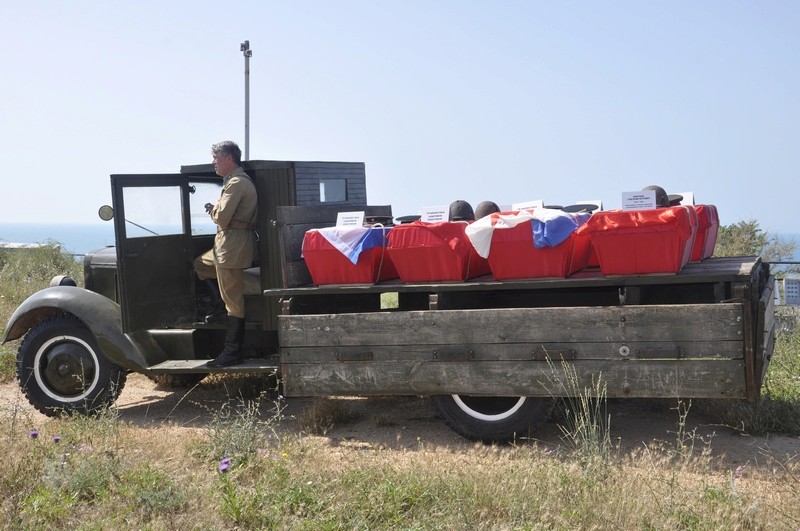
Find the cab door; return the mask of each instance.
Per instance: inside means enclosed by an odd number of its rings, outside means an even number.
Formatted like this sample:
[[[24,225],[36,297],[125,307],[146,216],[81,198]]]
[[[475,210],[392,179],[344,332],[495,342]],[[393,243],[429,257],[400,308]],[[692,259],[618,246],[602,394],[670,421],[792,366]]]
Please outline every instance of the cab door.
[[[195,318],[195,283],[192,263],[193,257],[190,211],[190,195],[192,191],[186,175],[176,174],[154,175],[111,175],[114,210],[120,296],[123,330],[127,333],[145,329],[187,327]]]

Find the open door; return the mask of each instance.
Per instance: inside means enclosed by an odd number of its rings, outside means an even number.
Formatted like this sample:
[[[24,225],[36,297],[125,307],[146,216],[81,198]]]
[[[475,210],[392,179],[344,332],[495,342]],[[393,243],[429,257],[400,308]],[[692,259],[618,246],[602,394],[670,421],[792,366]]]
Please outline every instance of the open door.
[[[190,212],[190,195],[194,189],[189,185],[188,176],[179,174],[156,175],[112,175],[111,180],[115,214],[115,225],[120,296],[123,330],[127,333],[145,329],[185,327],[195,319],[195,283],[192,262],[193,257]]]

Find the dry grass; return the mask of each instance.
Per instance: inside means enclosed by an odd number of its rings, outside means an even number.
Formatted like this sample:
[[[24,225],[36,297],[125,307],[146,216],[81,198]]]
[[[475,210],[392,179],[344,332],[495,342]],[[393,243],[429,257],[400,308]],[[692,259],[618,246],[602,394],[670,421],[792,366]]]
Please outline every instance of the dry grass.
[[[687,407],[675,412],[675,440],[626,452],[609,451],[604,441],[600,457],[586,467],[586,446],[574,442],[558,447],[545,447],[534,442],[506,447],[437,443],[417,437],[418,445],[396,447],[329,439],[330,430],[357,420],[360,414],[342,400],[316,400],[287,427],[274,386],[263,380],[244,377],[206,381],[182,403],[200,400],[211,414],[198,428],[178,428],[170,422],[133,424],[121,419],[114,408],[92,417],[45,419],[20,402],[0,406],[0,439],[4,453],[0,463],[0,526],[11,529],[356,529],[796,529],[800,527],[800,465],[797,455],[777,458],[754,449],[754,459],[733,468],[707,451],[711,444],[685,429]],[[784,406],[770,414],[775,418],[798,417],[798,338],[784,335],[769,374],[768,397]],[[27,287],[7,292],[0,313],[6,319],[26,291],[38,290],[54,271],[31,277],[20,264],[13,269]],[[581,424],[587,417],[574,417],[564,433],[596,433],[602,418],[591,409],[602,404],[588,401],[595,423]],[[392,413],[378,413],[367,418],[374,427],[394,426]],[[13,365],[12,349],[0,351],[0,368]],[[220,403],[207,400],[210,390],[231,398]],[[571,411],[580,411],[587,406],[579,402]],[[278,407],[261,407],[275,400]]]
[[[260,418],[258,411],[243,404],[233,415],[223,408],[207,429],[183,431],[176,441],[176,430],[138,428],[121,421],[112,410],[93,418],[43,420],[14,407],[0,413],[0,434],[6,454],[0,464],[0,504],[9,528],[67,528],[184,529],[201,528],[396,529],[421,528],[442,529],[511,528],[577,529],[786,529],[800,526],[800,464],[790,461],[728,470],[707,453],[676,452],[672,447],[650,447],[607,459],[602,466],[584,467],[569,448],[553,451],[535,444],[501,447],[474,445],[454,453],[451,447],[427,444],[411,449],[392,449],[380,446],[331,447],[329,439],[269,429],[270,418]],[[245,431],[257,444],[239,447],[222,473],[219,446],[211,447],[208,441],[238,441]],[[39,428],[35,440],[29,435],[33,425]]]

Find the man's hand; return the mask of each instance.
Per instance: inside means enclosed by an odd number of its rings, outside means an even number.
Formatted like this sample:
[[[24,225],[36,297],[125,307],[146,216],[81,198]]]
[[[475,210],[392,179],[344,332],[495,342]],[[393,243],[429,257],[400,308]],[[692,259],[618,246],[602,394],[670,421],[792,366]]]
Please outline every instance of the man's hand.
[[[214,205],[210,203],[206,203],[204,206],[205,210],[207,214],[210,214],[214,207]]]

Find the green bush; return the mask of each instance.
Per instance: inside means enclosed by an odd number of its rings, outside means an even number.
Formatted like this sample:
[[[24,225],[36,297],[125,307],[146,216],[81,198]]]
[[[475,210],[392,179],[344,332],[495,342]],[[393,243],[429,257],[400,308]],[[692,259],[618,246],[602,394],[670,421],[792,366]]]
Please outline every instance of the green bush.
[[[63,253],[56,247],[42,247],[33,249],[0,249],[0,324],[4,327],[15,309],[27,298],[34,293],[49,286],[50,281],[54,276],[63,275],[68,275],[74,278],[80,286],[83,281],[83,270],[81,262],[77,261],[70,255]]]

